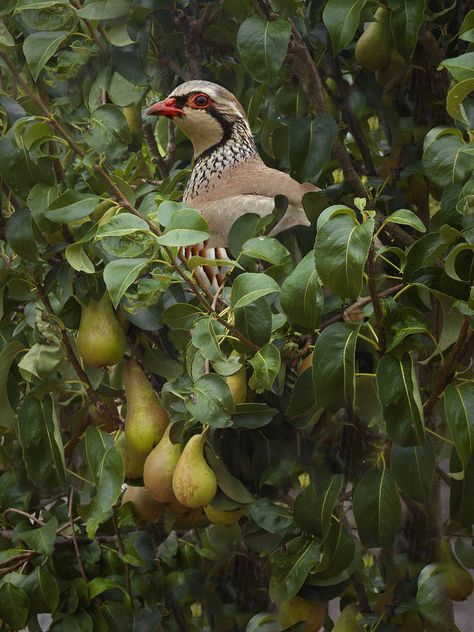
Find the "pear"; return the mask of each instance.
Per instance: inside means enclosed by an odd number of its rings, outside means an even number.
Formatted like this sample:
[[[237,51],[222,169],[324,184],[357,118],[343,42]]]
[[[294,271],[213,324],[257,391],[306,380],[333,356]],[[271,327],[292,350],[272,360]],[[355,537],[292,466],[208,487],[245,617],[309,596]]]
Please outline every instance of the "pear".
[[[81,358],[88,364],[98,367],[113,365],[120,361],[124,353],[126,345],[126,337],[120,325],[115,316],[107,290],[98,302],[91,298],[87,306],[81,306],[81,317],[76,340],[77,350]]]
[[[407,75],[408,67],[403,57],[397,52],[392,52],[388,64],[381,69],[375,72],[375,79],[381,86],[390,89],[403,84]]]
[[[457,559],[453,553],[449,542],[445,540],[441,540],[440,545],[440,552],[442,572],[442,581],[444,589],[448,597],[455,601],[462,601],[467,599],[473,592],[473,579],[470,573]]]
[[[321,602],[313,602],[299,596],[295,596],[287,600],[282,602],[279,607],[279,618],[281,625],[285,628],[292,626],[301,621],[306,622],[306,632],[319,632],[323,624],[325,612],[325,605]]]
[[[153,497],[160,502],[169,502],[176,501],[172,485],[173,473],[181,453],[180,444],[173,444],[170,440],[169,435],[171,424],[169,424],[162,438],[156,447],[147,456],[144,467],[143,476],[145,486]]]
[[[173,475],[172,484],[174,493],[179,503],[189,508],[198,508],[210,504],[216,494],[217,488],[216,478],[214,473],[205,460],[203,452],[206,433],[198,435],[193,435],[185,446],[174,471]]]
[[[148,454],[161,439],[169,422],[168,415],[162,406],[145,374],[136,361],[130,359],[125,363],[123,375],[125,394],[127,405],[127,413],[125,421],[125,434],[130,445],[138,452]]]
[[[227,377],[226,380],[231,392],[235,404],[245,403],[247,399],[247,379],[245,365],[241,362],[241,366],[235,373]],[[237,352],[233,351],[230,356],[241,356]]]
[[[392,45],[392,40],[389,21],[390,13],[384,6],[377,9],[374,16],[375,21],[370,23],[357,42],[355,49],[355,58],[358,63],[365,68],[372,71],[381,70],[389,64]]]
[[[144,525],[148,525],[154,523],[159,517],[163,508],[162,504],[158,503],[149,493],[147,489],[143,487],[128,486],[123,495],[121,503],[123,505],[127,502],[132,502],[136,519],[139,524]]]
[[[129,479],[134,479],[141,478],[143,475],[144,464],[147,456],[145,453],[137,452],[129,443],[124,433],[120,433],[115,441],[115,446],[121,453],[124,464],[125,477]]]
[[[360,619],[357,608],[354,604],[348,604],[343,610],[336,621],[332,632],[362,632],[362,627],[360,623]]]
[[[204,508],[204,512],[211,523],[215,525],[231,526],[237,523],[245,511],[241,508],[236,510],[226,511],[216,508],[211,505],[206,505]]]

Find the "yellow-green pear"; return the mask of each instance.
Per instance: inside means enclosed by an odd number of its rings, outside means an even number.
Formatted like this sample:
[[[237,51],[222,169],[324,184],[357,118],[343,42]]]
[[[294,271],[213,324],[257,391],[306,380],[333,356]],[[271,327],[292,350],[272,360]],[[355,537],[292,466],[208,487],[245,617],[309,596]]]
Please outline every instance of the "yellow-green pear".
[[[172,485],[173,473],[181,453],[180,444],[173,444],[170,440],[169,435],[171,424],[169,424],[162,438],[158,444],[148,455],[145,462],[143,473],[143,477],[145,486],[153,497],[160,502],[169,502],[176,501]]]
[[[135,360],[128,360],[125,364],[123,374],[124,387],[127,406],[127,412],[125,422],[125,432],[128,442],[136,451],[148,454],[161,439],[169,422],[168,415],[162,406],[144,372]]]
[[[348,604],[343,610],[336,621],[332,632],[362,632],[362,627],[360,623],[360,617],[358,613],[357,607],[353,604]]]
[[[392,46],[392,40],[389,21],[390,12],[383,7],[377,9],[374,16],[375,21],[370,23],[357,42],[355,49],[355,58],[358,63],[367,69],[374,71],[383,69],[389,63]]]
[[[205,433],[198,435],[193,435],[185,446],[176,466],[173,475],[172,484],[174,493],[179,503],[189,508],[198,508],[210,504],[216,494],[217,488],[216,478],[214,473],[205,460],[203,452],[205,441]]]
[[[235,404],[245,403],[247,399],[247,379],[245,365],[240,358],[240,368],[233,374],[227,377],[226,380],[234,400]],[[240,357],[238,352],[232,351],[231,357],[236,355]]]
[[[88,364],[98,367],[114,365],[120,361],[124,353],[126,345],[126,337],[120,325],[115,316],[108,293],[105,291],[99,302],[91,298],[87,306],[81,306],[81,318],[76,340],[77,351],[82,359]]]
[[[231,526],[237,523],[245,511],[241,508],[236,510],[226,511],[216,508],[211,505],[204,506],[204,512],[211,523],[215,525]]]
[[[146,453],[142,453],[137,451],[131,446],[123,432],[118,435],[115,441],[115,446],[121,453],[124,464],[125,477],[131,479],[141,478],[143,475],[144,464],[147,457]]]
[[[159,518],[163,509],[163,505],[159,503],[151,496],[146,488],[134,486],[128,486],[122,497],[122,505],[128,502],[132,502],[136,519],[139,524],[146,525],[151,524]]]
[[[313,602],[299,596],[295,596],[283,602],[279,605],[279,618],[281,625],[285,628],[294,625],[300,621],[306,622],[306,632],[319,632],[323,624],[325,611],[325,605],[321,602]]]

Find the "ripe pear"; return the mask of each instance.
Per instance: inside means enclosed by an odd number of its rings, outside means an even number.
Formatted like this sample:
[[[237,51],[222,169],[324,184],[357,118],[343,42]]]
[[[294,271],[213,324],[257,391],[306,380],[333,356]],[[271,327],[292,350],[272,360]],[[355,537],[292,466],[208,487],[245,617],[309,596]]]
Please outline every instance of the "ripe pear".
[[[176,501],[172,485],[173,473],[181,453],[181,449],[179,444],[173,444],[170,440],[169,435],[171,424],[169,424],[163,436],[158,444],[147,456],[144,467],[143,476],[145,486],[153,497],[160,502],[169,502]]]
[[[81,317],[76,340],[77,349],[80,356],[87,364],[98,367],[113,365],[120,361],[124,353],[126,345],[126,337],[120,325],[115,316],[107,290],[98,302],[91,298],[87,306],[81,306]]]
[[[211,505],[204,506],[204,512],[211,523],[215,525],[231,526],[237,523],[245,511],[241,508],[236,510],[226,511],[216,508]]]
[[[122,497],[122,505],[129,501],[133,503],[134,511],[138,523],[142,525],[148,525],[154,523],[159,517],[163,509],[163,505],[159,503],[149,494],[148,490],[144,487],[128,486]]]
[[[205,441],[205,433],[198,435],[193,435],[185,446],[174,471],[173,475],[172,484],[174,493],[179,503],[189,508],[198,508],[210,504],[216,494],[217,488],[216,476],[205,460],[203,452]]]
[[[129,479],[134,479],[141,478],[143,475],[144,464],[147,457],[146,453],[137,452],[129,443],[124,433],[122,433],[115,439],[115,446],[121,453],[124,464],[125,477]]]
[[[301,621],[306,622],[306,632],[319,632],[323,624],[325,612],[325,605],[321,602],[313,602],[299,596],[295,596],[287,600],[282,602],[279,607],[279,618],[281,625],[285,628],[292,626]]]
[[[375,21],[370,23],[357,42],[355,49],[355,58],[358,63],[365,68],[372,71],[381,70],[389,64],[392,45],[392,40],[389,21],[390,13],[384,6],[377,9],[374,16]]]
[[[226,380],[234,400],[235,404],[245,403],[247,399],[247,379],[245,366],[240,359],[241,366],[235,373],[227,377]],[[230,356],[236,355],[241,356],[237,352],[233,351]]]
[[[145,374],[136,361],[128,360],[125,364],[123,374],[124,387],[127,404],[127,413],[125,421],[125,432],[128,442],[136,451],[148,454],[161,439],[169,423],[168,415],[162,406]]]

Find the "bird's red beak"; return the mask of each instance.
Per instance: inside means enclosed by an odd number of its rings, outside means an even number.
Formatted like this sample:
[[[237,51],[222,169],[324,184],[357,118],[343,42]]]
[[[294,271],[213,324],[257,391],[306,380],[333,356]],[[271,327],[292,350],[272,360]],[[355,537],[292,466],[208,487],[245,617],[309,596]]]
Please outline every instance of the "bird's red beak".
[[[165,116],[169,118],[173,118],[177,116],[184,116],[184,113],[182,109],[175,107],[176,99],[173,97],[169,97],[152,105],[146,112],[147,115],[160,115]]]

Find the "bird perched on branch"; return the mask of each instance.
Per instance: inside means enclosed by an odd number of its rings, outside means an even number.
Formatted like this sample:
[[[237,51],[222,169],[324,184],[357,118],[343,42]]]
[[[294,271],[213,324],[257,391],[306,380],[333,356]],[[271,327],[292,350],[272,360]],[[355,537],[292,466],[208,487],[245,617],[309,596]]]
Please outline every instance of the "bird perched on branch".
[[[170,118],[192,141],[194,148],[194,166],[182,199],[199,212],[209,224],[211,236],[207,243],[209,247],[226,247],[230,227],[244,213],[255,213],[261,216],[269,215],[274,207],[274,197],[278,194],[286,195],[290,204],[285,215],[270,234],[277,234],[294,226],[309,224],[301,204],[302,197],[306,192],[318,190],[314,185],[308,183],[300,184],[287,174],[266,166],[258,154],[251,130],[243,108],[234,95],[223,87],[211,82],[200,80],[192,80],[181,84],[165,99],[154,104],[147,110],[147,114],[162,115]]]

